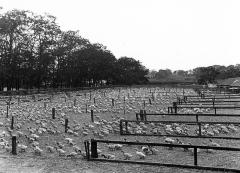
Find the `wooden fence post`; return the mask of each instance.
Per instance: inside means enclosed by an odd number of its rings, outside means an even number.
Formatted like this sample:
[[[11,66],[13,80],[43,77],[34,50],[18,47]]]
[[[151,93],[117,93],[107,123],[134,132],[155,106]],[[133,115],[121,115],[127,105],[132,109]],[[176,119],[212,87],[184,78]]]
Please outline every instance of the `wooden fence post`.
[[[198,163],[197,158],[197,147],[194,147],[194,165],[197,166],[198,165],[197,161]]]
[[[151,106],[152,103],[150,97],[149,99],[149,103]]]
[[[14,116],[12,116],[11,124],[11,128],[13,131],[14,125]]]
[[[48,108],[47,107],[47,103],[45,101],[44,103],[44,109]]]
[[[94,158],[98,158],[97,147],[97,142],[95,140],[91,139],[91,157]]]
[[[10,109],[11,104],[10,103],[12,102],[8,101],[7,104],[9,107]]]
[[[93,110],[91,110],[91,122],[94,122],[94,117]]]
[[[175,113],[176,115],[177,113],[177,102],[173,102],[173,106]]]
[[[7,109],[6,118],[8,118],[9,106],[7,104]]]
[[[123,129],[122,124],[122,120],[120,120],[120,135],[123,135],[123,132],[122,129],[123,131],[122,127]]]
[[[147,121],[146,110],[143,110],[143,113],[144,121]]]
[[[125,121],[125,128],[126,134],[130,133],[128,131],[128,123],[129,122]]]
[[[139,117],[137,112],[136,115],[136,120],[139,121]]]
[[[16,135],[12,136],[12,153],[13,155],[17,155],[17,145],[16,136],[14,136]]]
[[[67,133],[68,129],[68,119],[65,119],[65,133]]]
[[[112,107],[114,107],[114,99],[112,99]]]
[[[89,150],[89,141],[84,141],[84,144],[86,155],[87,160],[89,161],[90,157],[89,153],[90,155]]]
[[[198,122],[199,130],[199,136],[203,135],[201,133],[201,123]]]
[[[55,119],[55,108],[52,108],[52,119]]]
[[[74,100],[74,105],[76,108],[77,101],[76,97]]]
[[[196,122],[200,121],[199,120],[199,117],[197,113],[196,115]]]
[[[140,110],[140,120],[143,121],[143,110]]]

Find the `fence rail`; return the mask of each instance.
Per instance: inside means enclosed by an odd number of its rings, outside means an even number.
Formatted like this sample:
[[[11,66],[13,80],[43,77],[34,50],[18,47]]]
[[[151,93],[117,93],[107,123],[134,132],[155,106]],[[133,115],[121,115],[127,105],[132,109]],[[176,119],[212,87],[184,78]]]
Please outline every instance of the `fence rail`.
[[[183,116],[194,117],[195,115],[196,121],[197,122],[199,121],[199,117],[240,117],[240,114],[201,114],[203,113],[199,114],[191,114],[175,113],[170,113],[172,114],[166,113],[146,113],[146,111],[144,110],[140,110],[140,113],[136,113],[136,120],[139,121],[139,120],[143,121],[147,121],[149,115],[150,116]]]
[[[96,161],[109,162],[139,164],[146,165],[163,166],[170,167],[187,168],[204,170],[221,171],[226,171],[239,172],[240,170],[238,169],[228,168],[218,167],[204,166],[200,166],[198,163],[198,149],[210,149],[215,150],[236,151],[240,151],[240,148],[220,147],[207,146],[195,145],[184,145],[174,144],[156,143],[136,142],[127,142],[119,141],[99,140],[91,139],[91,141],[84,141],[87,158],[88,161]],[[105,159],[99,158],[97,150],[98,144],[99,143],[103,143],[110,144],[108,143],[117,144],[137,145],[156,146],[168,147],[183,148],[193,148],[193,156],[194,160],[193,161],[193,165],[180,164],[166,163],[151,162],[139,161],[124,160],[118,159]]]
[[[240,125],[240,123],[238,122],[205,122],[207,121],[202,122],[198,121],[199,122],[187,121],[148,121],[126,120],[120,120],[120,135],[137,136],[164,136],[171,137],[190,138],[199,138],[212,139],[216,139],[235,140],[240,140],[240,137],[221,136],[209,136],[202,134],[202,124],[211,124],[209,125],[215,124],[230,125],[228,124],[236,125]],[[138,123],[142,122],[146,124],[154,123],[169,124],[177,123],[180,124],[193,125],[197,125],[198,127],[198,135],[184,135],[166,134],[158,134],[150,133],[152,134],[142,133],[130,133],[128,129],[128,123],[130,123],[132,122]]]

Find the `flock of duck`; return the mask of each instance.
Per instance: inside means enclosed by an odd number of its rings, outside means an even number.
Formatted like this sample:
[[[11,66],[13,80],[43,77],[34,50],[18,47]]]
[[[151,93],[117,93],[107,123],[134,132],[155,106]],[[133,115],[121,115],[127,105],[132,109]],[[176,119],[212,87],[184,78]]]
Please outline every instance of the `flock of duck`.
[[[11,97],[10,103],[10,107],[7,112],[6,105],[6,101],[10,101],[8,97],[2,97],[0,100],[0,153],[11,153],[11,136],[17,136],[17,149],[18,155],[26,155],[51,156],[55,157],[60,156],[75,158],[76,157],[85,157],[83,141],[91,138],[102,139],[118,139],[123,138],[119,135],[120,131],[119,124],[121,119],[132,119],[141,108],[153,113],[160,113],[167,112],[166,107],[176,100],[177,97],[182,95],[183,89],[175,88],[164,88],[156,87],[152,88],[103,89],[87,92],[84,91],[52,94],[40,94],[33,97],[29,96],[17,96]],[[133,148],[131,146],[118,144],[108,144],[104,146],[99,146],[98,153],[100,157],[111,159],[116,159],[115,151],[124,159],[129,160],[133,158],[144,159],[150,155],[157,155],[159,152],[159,148],[151,146],[140,146]],[[185,125],[176,123],[170,124],[152,123],[146,124],[142,122],[138,124],[128,123],[128,131],[139,134],[143,133],[166,134],[182,134],[189,135],[192,130]],[[222,125],[220,124],[214,125],[205,124],[202,130],[203,135],[213,136],[222,133],[226,134],[233,133],[238,131],[238,127],[233,125]],[[165,137],[163,142],[171,144],[185,144],[179,139],[174,139]],[[186,95],[196,94],[192,89],[184,89]],[[215,146],[220,145],[210,140],[206,145]],[[69,121],[67,132],[65,132],[65,121],[66,117]],[[56,118],[52,119],[52,108],[56,109]],[[90,113],[92,109],[94,113],[94,122],[91,122]],[[11,117],[14,117],[14,128],[11,129]],[[190,110],[193,111],[211,111],[209,110]],[[131,140],[126,138],[121,139],[126,141]],[[192,151],[186,148],[182,151]],[[174,148],[168,148],[170,151]]]

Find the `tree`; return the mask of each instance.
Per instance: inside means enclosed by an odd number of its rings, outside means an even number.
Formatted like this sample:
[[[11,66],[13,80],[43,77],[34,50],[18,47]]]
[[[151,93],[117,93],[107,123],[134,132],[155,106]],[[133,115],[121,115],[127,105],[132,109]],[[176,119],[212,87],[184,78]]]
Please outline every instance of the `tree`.
[[[216,70],[213,66],[208,66],[210,67],[199,67],[195,69],[194,70],[194,74],[196,77],[198,83],[201,84],[213,83],[216,82],[216,78],[219,73],[220,72]]]
[[[36,71],[36,82],[35,84],[39,89],[44,82],[45,87],[52,79],[53,74],[55,65],[55,58],[53,55],[55,46],[57,42],[58,35],[59,35],[61,31],[59,26],[56,23],[56,19],[54,16],[48,15],[43,16],[39,15],[35,15],[33,21],[33,25],[32,23],[31,29],[33,32],[31,36],[33,50],[32,50],[34,55],[36,58],[36,64],[37,62]]]
[[[143,66],[142,66],[140,62],[135,60],[135,59],[127,57],[121,57],[117,62],[117,72],[116,81],[117,83],[128,84],[140,84],[145,83],[148,81],[146,77],[148,73],[148,69],[147,69]]]
[[[20,75],[21,64],[24,60],[24,56],[21,56],[23,52],[26,45],[27,35],[28,30],[29,28],[30,20],[29,15],[31,15],[31,13],[27,11],[13,10],[1,15],[0,22],[0,49],[1,67],[1,77],[0,77],[4,82],[2,83],[2,87],[0,87],[1,88],[3,88],[3,83],[6,85],[8,90],[9,90],[14,87],[18,89],[19,88],[21,76]]]
[[[167,70],[160,69],[156,74],[156,78],[159,79],[165,79],[169,78],[172,74],[172,71],[169,69],[165,69]]]

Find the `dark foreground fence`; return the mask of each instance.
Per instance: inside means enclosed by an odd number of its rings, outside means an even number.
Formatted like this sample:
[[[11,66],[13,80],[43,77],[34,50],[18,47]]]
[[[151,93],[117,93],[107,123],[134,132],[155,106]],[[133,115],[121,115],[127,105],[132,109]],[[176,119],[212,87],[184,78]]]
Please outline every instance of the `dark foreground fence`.
[[[240,151],[240,148],[220,147],[207,146],[193,145],[183,145],[175,144],[155,143],[135,142],[114,141],[104,140],[99,140],[91,139],[90,141],[86,141],[84,142],[86,153],[86,157],[88,161],[100,161],[104,162],[125,163],[137,164],[146,165],[161,166],[172,167],[183,168],[198,169],[216,171],[223,171],[240,172],[240,170],[239,169],[227,168],[220,167],[204,166],[200,166],[198,163],[198,149],[214,150],[235,151]],[[165,147],[180,148],[187,149],[192,148],[193,150],[193,163],[192,165],[180,164],[168,163],[164,163],[141,161],[126,160],[118,159],[112,159],[98,158],[100,157],[98,153],[98,143],[115,144],[131,145],[150,146],[158,146]]]
[[[197,138],[216,139],[235,140],[240,140],[240,137],[221,136],[212,136],[206,135],[202,133],[202,125],[205,124],[214,125],[220,125],[218,124],[225,125],[231,125],[229,124],[235,125],[239,125],[240,123],[238,122],[202,122],[184,121],[145,121],[127,120],[120,120],[120,135],[139,136],[160,136],[173,137],[192,138]],[[130,132],[128,127],[129,123],[134,123],[138,124],[141,123],[148,124],[152,123],[157,124],[157,123],[166,124],[172,124],[176,123],[178,124],[193,125],[198,126],[198,133],[197,135],[179,134],[171,134],[153,133],[142,133]]]

